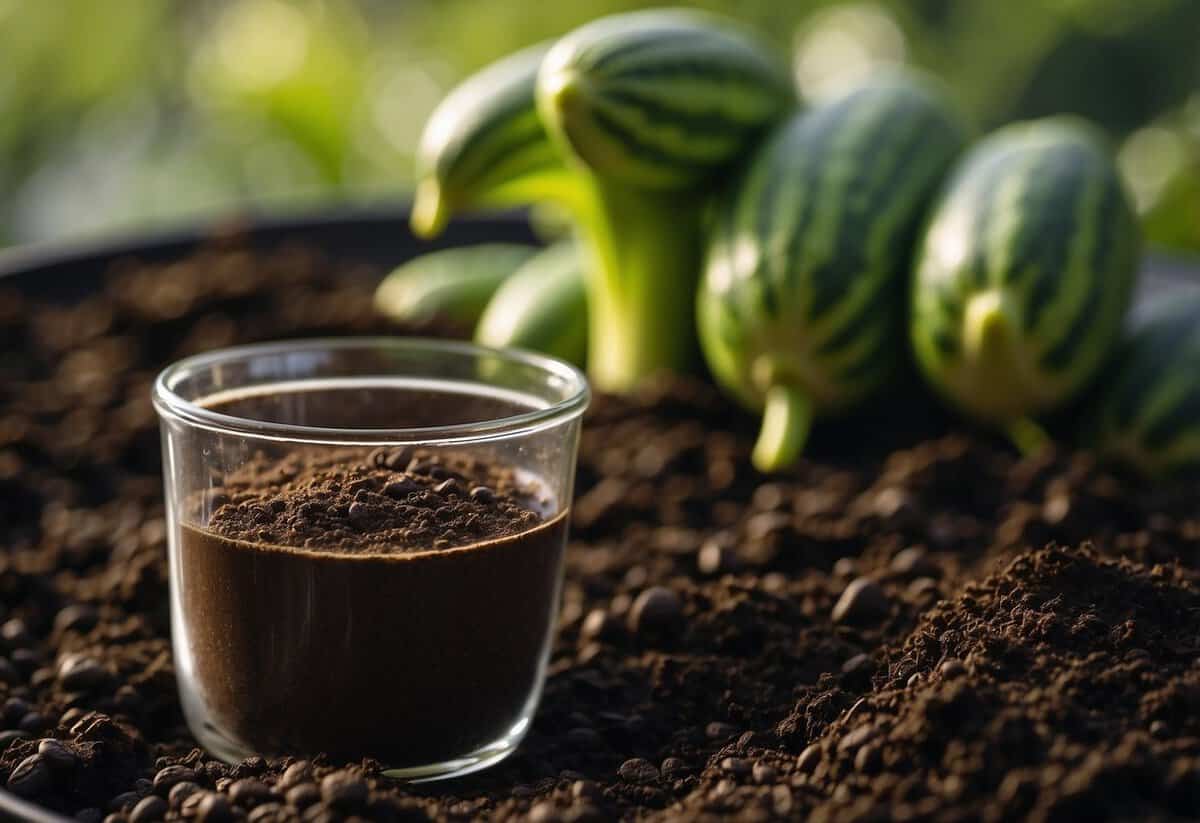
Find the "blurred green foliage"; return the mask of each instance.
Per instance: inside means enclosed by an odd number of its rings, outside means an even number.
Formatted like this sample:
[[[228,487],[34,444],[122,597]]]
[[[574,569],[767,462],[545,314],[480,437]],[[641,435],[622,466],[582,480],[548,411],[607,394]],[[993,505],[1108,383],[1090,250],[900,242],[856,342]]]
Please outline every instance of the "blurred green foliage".
[[[568,3],[504,0],[0,0],[0,243],[23,242],[226,213],[236,208],[285,209],[310,204],[402,196],[411,180],[414,148],[428,112],[459,78],[514,49],[557,35],[601,14],[657,4],[630,0],[574,0]],[[798,81],[805,93],[817,94],[880,60],[906,60],[941,75],[983,129],[1016,118],[1069,110],[1095,119],[1126,143],[1121,157],[1158,242],[1200,250],[1200,3],[1195,0],[894,0],[848,4],[817,0],[715,0],[693,3],[743,19],[794,55]]]

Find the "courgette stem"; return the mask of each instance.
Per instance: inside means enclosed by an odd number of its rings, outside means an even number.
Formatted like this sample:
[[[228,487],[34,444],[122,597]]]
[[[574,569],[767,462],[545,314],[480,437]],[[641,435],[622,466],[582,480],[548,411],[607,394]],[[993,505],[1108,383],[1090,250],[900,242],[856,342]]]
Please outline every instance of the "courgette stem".
[[[1036,455],[1049,446],[1052,440],[1043,427],[1031,418],[1023,417],[1007,424],[1005,430],[1010,440],[1022,455],[1027,456]]]
[[[702,196],[694,192],[655,192],[594,178],[593,212],[580,219],[581,234],[590,257],[588,276],[589,320],[588,373],[597,388],[604,391],[626,392],[651,375],[662,371],[685,372],[694,368],[698,353],[692,306],[700,268]]]
[[[469,196],[446,191],[436,179],[428,178],[418,184],[415,192],[410,224],[415,235],[426,239],[436,237],[444,230],[453,214],[469,208],[499,208],[516,207],[543,202],[556,204],[573,216],[590,215],[592,194],[589,184],[573,171],[565,169],[542,171],[510,180],[483,191],[472,192]]]
[[[809,436],[814,410],[813,404],[807,392],[787,383],[775,383],[766,392],[761,429],[752,453],[752,461],[755,467],[763,472],[774,472],[794,464],[802,452]]]

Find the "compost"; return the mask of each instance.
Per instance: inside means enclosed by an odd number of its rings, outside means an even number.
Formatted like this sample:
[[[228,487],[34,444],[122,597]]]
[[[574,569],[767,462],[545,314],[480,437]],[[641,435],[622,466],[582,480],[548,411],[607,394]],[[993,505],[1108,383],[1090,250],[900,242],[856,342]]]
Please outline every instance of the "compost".
[[[808,455],[788,474],[764,478],[748,464],[755,425],[701,380],[661,379],[631,398],[597,397],[585,421],[560,623],[543,700],[531,732],[516,756],[470,780],[410,787],[390,783],[372,760],[345,761],[315,750],[293,758],[222,764],[199,750],[184,724],[176,693],[167,605],[166,554],[157,422],[148,397],[156,370],[180,356],[235,343],[289,337],[396,332],[372,311],[373,274],[294,245],[255,253],[228,239],[169,266],[123,263],[109,272],[104,291],[68,306],[35,303],[10,288],[0,295],[0,782],[9,791],[81,820],[462,820],[475,818],[586,821],[620,819],[1007,820],[1187,819],[1200,814],[1200,495],[1192,488],[1143,487],[1109,473],[1082,453],[1048,452],[1022,460],[1006,445],[959,427],[920,401],[901,398],[859,418],[817,429]]]

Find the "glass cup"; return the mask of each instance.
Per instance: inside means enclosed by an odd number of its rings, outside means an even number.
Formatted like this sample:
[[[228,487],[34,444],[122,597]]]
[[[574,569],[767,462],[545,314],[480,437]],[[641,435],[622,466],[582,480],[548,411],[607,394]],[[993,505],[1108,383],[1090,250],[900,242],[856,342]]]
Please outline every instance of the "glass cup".
[[[255,754],[328,754],[345,759],[375,758],[389,767],[389,775],[413,780],[455,776],[493,764],[513,751],[527,730],[540,695],[557,612],[581,415],[589,401],[586,381],[575,368],[546,356],[421,339],[372,338],[283,342],[230,349],[188,358],[165,369],[156,381],[153,400],[161,421],[169,537],[170,595],[176,672],[183,709],[192,732],[209,751],[230,762]]]

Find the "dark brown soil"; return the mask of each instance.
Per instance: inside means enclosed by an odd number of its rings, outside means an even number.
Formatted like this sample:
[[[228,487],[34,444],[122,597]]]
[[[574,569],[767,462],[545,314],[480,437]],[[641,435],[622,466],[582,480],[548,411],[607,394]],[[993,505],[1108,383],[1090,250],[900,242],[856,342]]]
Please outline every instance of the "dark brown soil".
[[[0,298],[0,559],[2,723],[0,777],[10,790],[87,819],[293,820],[526,818],[543,821],[804,817],[816,820],[1167,820],[1200,818],[1200,494],[1195,489],[1147,490],[1112,476],[1081,454],[1051,453],[1028,460],[921,407],[894,399],[880,415],[817,430],[813,455],[786,477],[760,478],[746,460],[753,424],[703,383],[666,379],[633,399],[598,398],[585,424],[562,614],[542,706],[519,754],[471,781],[406,789],[389,785],[369,762],[249,760],[230,768],[194,750],[177,705],[170,648],[157,432],[147,393],[156,368],[182,354],[244,340],[379,331],[367,285],[312,255],[292,248],[260,259],[233,248],[165,268],[128,266],[114,273],[105,294],[66,309],[32,305],[11,293]]]
[[[469,457],[410,448],[389,450],[333,452],[318,450],[297,450],[280,459],[259,455],[196,502],[212,512],[206,529],[230,540],[276,546],[351,553],[392,554],[460,547],[525,531],[540,523],[543,517],[527,503],[532,493],[521,489],[511,469],[484,463]]]

